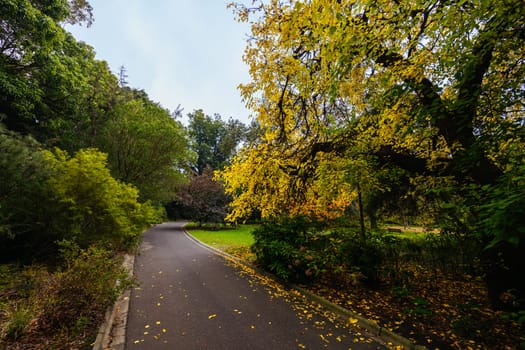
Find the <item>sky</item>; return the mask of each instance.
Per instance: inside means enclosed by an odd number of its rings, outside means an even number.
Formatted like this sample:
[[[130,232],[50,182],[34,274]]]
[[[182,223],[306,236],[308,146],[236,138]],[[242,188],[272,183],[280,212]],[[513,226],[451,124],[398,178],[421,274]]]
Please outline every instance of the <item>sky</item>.
[[[250,25],[236,22],[232,9],[225,8],[229,1],[214,0],[90,0],[93,10],[95,22],[89,27],[76,25],[66,27],[78,40],[83,41],[94,47],[97,59],[107,61],[113,73],[117,74],[121,65],[126,68],[128,86],[144,90],[152,100],[173,112],[180,104],[184,116],[197,109],[202,109],[207,115],[220,114],[224,121],[231,117],[247,124],[250,120],[249,116],[251,112],[246,109],[237,88],[239,84],[249,82],[248,67],[241,61]]]

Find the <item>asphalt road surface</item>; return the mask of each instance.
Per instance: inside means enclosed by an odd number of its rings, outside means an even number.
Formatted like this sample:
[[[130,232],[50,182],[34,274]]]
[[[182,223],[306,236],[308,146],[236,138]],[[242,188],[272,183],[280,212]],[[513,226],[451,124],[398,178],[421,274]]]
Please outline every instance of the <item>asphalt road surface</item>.
[[[185,234],[180,223],[167,223],[157,226],[145,233],[140,253],[135,259],[135,274],[140,285],[132,290],[126,335],[126,350],[157,349],[203,350],[208,349],[218,350],[327,349],[384,349],[385,347],[370,338],[361,330],[354,328],[350,322],[346,324],[335,320],[334,315],[309,302],[298,293],[289,291],[271,280],[247,268],[235,264],[194,241]]]

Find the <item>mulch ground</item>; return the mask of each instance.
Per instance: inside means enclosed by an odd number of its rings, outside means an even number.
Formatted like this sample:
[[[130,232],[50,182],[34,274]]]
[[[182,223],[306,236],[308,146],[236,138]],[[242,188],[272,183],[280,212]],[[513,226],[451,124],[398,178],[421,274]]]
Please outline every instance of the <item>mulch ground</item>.
[[[525,324],[514,321],[509,313],[493,310],[489,304],[485,286],[481,279],[468,276],[449,276],[435,272],[431,273],[413,267],[413,279],[402,287],[395,287],[386,283],[372,288],[362,284],[345,284],[343,288],[334,286],[330,281],[326,280],[305,287],[311,291],[337,304],[376,322],[386,328],[430,349],[525,349]]]
[[[525,318],[525,311],[518,315],[492,309],[489,302],[483,278],[460,274],[453,275],[426,270],[420,266],[407,266],[403,268],[409,277],[402,283],[385,280],[373,287],[357,281],[351,276],[328,276],[311,284],[301,286],[334,303],[372,320],[392,331],[430,349],[485,349],[489,350],[506,349],[525,349],[525,323],[516,321],[520,316]],[[230,253],[252,263],[255,258],[248,248],[236,248],[229,249]]]

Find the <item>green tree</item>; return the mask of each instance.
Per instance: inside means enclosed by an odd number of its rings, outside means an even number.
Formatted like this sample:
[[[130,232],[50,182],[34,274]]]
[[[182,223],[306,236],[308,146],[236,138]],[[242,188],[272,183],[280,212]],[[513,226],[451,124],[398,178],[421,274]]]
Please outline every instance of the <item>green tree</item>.
[[[17,0],[15,1],[3,1],[0,7],[0,16],[3,22],[0,31],[0,115],[8,129],[32,135],[40,141],[49,141],[56,144],[60,129],[70,127],[71,121],[83,118],[78,107],[83,105],[83,101],[87,87],[87,79],[81,68],[87,47],[79,45],[70,33],[66,32],[61,26],[62,23],[82,13],[89,13],[89,4],[85,1],[74,1],[76,7],[72,9],[67,1],[33,1]]]
[[[191,147],[197,155],[196,163],[193,166],[193,170],[198,174],[202,174],[206,167],[214,169],[220,169],[228,162],[235,153],[239,144],[245,139],[246,126],[241,122],[230,118],[227,122],[223,121],[220,115],[215,114],[213,118],[207,115],[201,110],[197,110],[192,113],[188,114],[189,119],[188,132],[192,142]]]
[[[115,177],[127,183],[131,183],[139,189],[141,200],[151,200],[156,203],[165,203],[174,198],[177,186],[184,180],[186,171],[194,156],[189,148],[185,130],[181,123],[171,118],[168,111],[153,103],[148,99],[146,103],[141,99],[131,99],[131,100],[118,103],[113,110],[110,118],[104,126],[96,140],[96,146],[108,154],[109,166]]]

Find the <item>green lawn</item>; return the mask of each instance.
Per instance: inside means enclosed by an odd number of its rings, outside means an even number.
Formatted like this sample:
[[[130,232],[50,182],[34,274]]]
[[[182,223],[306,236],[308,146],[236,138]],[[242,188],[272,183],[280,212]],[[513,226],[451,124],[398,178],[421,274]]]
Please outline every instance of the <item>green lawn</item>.
[[[238,225],[236,229],[207,230],[189,229],[188,232],[199,240],[215,248],[226,251],[228,248],[239,247],[248,247],[252,245],[254,241],[252,234],[252,232],[258,225]]]

